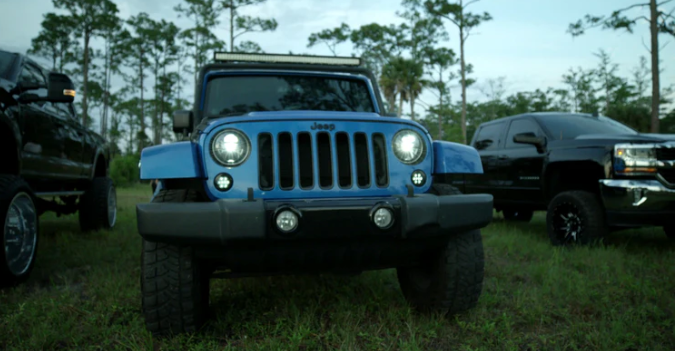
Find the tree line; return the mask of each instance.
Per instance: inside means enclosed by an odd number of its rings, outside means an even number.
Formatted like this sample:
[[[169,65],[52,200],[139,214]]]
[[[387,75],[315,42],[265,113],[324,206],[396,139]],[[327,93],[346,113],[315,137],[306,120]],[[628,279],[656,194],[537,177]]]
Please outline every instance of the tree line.
[[[398,24],[370,23],[353,29],[348,23],[309,34],[307,47],[325,46],[333,55],[361,57],[378,78],[387,108],[401,116],[407,116],[424,124],[436,138],[467,143],[478,123],[512,114],[536,111],[600,112],[644,132],[674,132],[675,111],[664,111],[673,88],[659,85],[659,35],[675,36],[675,16],[666,8],[671,0],[652,0],[612,12],[608,15],[587,15],[581,20],[571,23],[567,31],[575,37],[594,27],[632,32],[639,24],[648,24],[651,36],[650,59],[641,57],[630,77],[619,77],[617,67],[606,52],[598,50],[598,67],[573,67],[561,77],[562,86],[506,95],[503,77],[478,83],[473,76],[474,68],[467,58],[464,49],[476,28],[494,18],[487,12],[471,12],[471,6],[480,0],[402,0],[397,15],[402,21]],[[247,16],[241,10],[263,4],[269,0],[184,0],[173,8],[177,16],[189,20],[190,26],[181,29],[172,21],[154,18],[143,11],[125,19],[119,17],[118,8],[114,0],[51,0],[60,13],[44,13],[41,31],[32,41],[29,53],[50,61],[53,70],[70,74],[83,96],[76,106],[83,125],[94,128],[94,116],[98,117],[98,130],[112,145],[116,154],[135,154],[147,146],[175,140],[170,125],[170,112],[191,106],[184,88],[192,90],[199,68],[211,60],[213,51],[264,52],[260,45],[244,38],[250,33],[275,31],[279,25],[275,19]],[[486,96],[486,101],[467,101],[466,90],[477,86]],[[629,17],[630,11],[642,7],[649,8],[650,16]],[[229,38],[219,38],[213,32],[222,26],[228,30]],[[462,88],[459,101],[452,100],[451,89],[455,86]],[[434,97],[434,102],[421,101],[423,91]],[[121,79],[125,84],[114,90],[112,81]],[[459,54],[445,42],[457,45]],[[404,112],[404,102],[410,110]]]

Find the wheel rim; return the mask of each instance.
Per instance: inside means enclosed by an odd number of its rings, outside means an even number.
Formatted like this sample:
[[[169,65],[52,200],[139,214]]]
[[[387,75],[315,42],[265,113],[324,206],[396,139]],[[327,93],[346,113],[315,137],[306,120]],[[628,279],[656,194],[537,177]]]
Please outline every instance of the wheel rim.
[[[30,266],[34,258],[37,239],[37,222],[38,218],[32,198],[26,192],[20,192],[11,201],[8,209],[3,229],[3,233],[6,261],[9,271],[16,276],[20,276],[26,273]]]
[[[107,201],[108,211],[108,219],[109,227],[112,227],[111,228],[115,225],[117,212],[116,201],[116,192],[115,187],[111,186],[108,191],[108,197]]]
[[[564,202],[555,208],[552,224],[553,225],[553,229],[558,239],[566,243],[579,241],[579,236],[584,228],[581,212],[577,206],[569,202]]]

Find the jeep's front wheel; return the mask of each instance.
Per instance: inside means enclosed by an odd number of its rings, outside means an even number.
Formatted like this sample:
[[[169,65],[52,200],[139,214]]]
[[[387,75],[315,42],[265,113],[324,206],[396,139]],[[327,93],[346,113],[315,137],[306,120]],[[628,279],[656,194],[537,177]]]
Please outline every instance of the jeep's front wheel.
[[[14,286],[26,280],[34,265],[38,242],[39,216],[33,197],[33,193],[27,183],[20,178],[12,175],[1,175],[0,180],[0,224],[2,228],[2,248],[0,252],[0,287]]]
[[[142,305],[146,328],[155,336],[196,332],[205,322],[208,316],[210,278],[207,270],[203,268],[194,256],[192,248],[143,240],[141,279]]]
[[[480,230],[474,230],[452,236],[444,247],[433,254],[427,256],[419,265],[411,267],[401,267],[397,269],[397,276],[403,295],[410,304],[417,309],[424,312],[440,312],[448,315],[452,315],[466,311],[475,307],[481,294],[484,276],[484,253]]]
[[[80,226],[82,231],[92,231],[102,229],[112,229],[116,223],[117,215],[117,205],[116,190],[112,180],[107,177],[95,177],[92,181],[89,187],[80,198],[79,209],[79,218]]]
[[[547,230],[551,243],[555,246],[561,246],[575,244],[592,244],[604,238],[609,233],[609,228],[606,224],[605,219],[604,210],[600,202],[595,194],[584,191],[566,191],[555,196],[549,205],[547,212]]]
[[[193,248],[186,246],[182,246],[143,240],[141,259],[141,277],[142,307],[146,327],[153,335],[162,336],[171,334],[190,333],[197,331],[206,321],[209,315],[210,276],[211,270],[195,257]],[[196,202],[202,201],[203,197],[199,192],[192,190],[173,190],[161,189],[151,202],[158,203],[173,203]]]

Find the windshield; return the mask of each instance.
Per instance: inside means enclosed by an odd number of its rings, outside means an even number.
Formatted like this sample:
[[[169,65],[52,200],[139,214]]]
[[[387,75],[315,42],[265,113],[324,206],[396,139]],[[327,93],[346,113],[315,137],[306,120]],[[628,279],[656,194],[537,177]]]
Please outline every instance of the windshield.
[[[11,67],[15,59],[15,55],[7,52],[1,51],[0,52],[0,78],[4,78],[8,80]]]
[[[260,111],[311,110],[334,111],[375,112],[368,87],[363,80],[329,77],[278,75],[269,76],[238,76],[220,77],[210,80],[206,89],[204,112],[207,117],[214,117]]]
[[[581,135],[594,134],[607,134],[611,135],[632,134],[637,134],[636,131],[622,124],[604,116],[595,117],[577,116],[566,116],[552,116],[539,119],[545,127],[555,139],[562,140],[574,139]]]

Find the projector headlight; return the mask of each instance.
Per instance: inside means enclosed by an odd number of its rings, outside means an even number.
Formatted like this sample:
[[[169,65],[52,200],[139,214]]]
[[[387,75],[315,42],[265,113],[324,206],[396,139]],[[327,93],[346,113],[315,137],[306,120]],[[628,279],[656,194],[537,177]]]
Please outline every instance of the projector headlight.
[[[211,149],[214,159],[220,164],[224,166],[231,167],[237,166],[245,162],[249,155],[251,150],[250,142],[246,135],[239,131],[234,129],[225,129],[217,134],[213,139]]]
[[[637,176],[642,175],[654,175],[657,171],[658,161],[656,157],[656,152],[654,144],[616,144],[614,152],[614,169],[617,174],[626,175],[633,175]]]
[[[406,129],[398,132],[394,135],[392,142],[392,148],[395,155],[401,162],[408,165],[419,164],[426,154],[426,149],[424,141],[421,135],[415,131]]]

